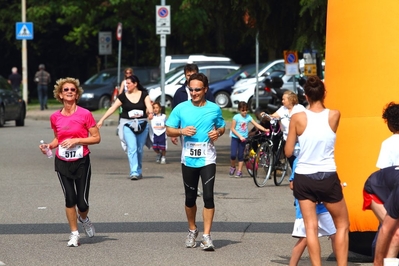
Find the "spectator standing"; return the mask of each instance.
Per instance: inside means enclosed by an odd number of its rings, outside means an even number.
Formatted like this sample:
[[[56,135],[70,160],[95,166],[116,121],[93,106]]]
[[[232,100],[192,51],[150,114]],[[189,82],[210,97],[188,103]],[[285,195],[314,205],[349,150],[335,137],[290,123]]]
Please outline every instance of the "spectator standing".
[[[232,120],[231,127],[230,135],[231,139],[230,156],[230,162],[231,164],[229,174],[231,176],[233,176],[235,172],[235,177],[240,178],[242,177],[242,169],[244,162],[244,156],[245,142],[248,137],[248,124],[251,123],[260,130],[265,132],[270,131],[262,126],[255,121],[254,120],[251,115],[248,114],[248,106],[246,102],[242,101],[238,103],[238,109],[239,113],[235,115]],[[236,173],[236,171],[236,159],[238,159],[238,168]]]
[[[34,80],[37,85],[38,98],[39,100],[41,110],[48,109],[47,103],[48,95],[48,85],[51,81],[51,77],[49,73],[45,70],[45,65],[40,63],[39,67],[39,71],[37,71],[34,77]]]
[[[294,92],[288,90],[283,93],[282,100],[283,105],[274,113],[270,115],[272,117],[281,119],[280,122],[281,127],[283,131],[283,136],[285,142],[287,139],[290,121],[293,114],[304,111],[305,109],[304,105],[299,104],[298,97]],[[293,155],[289,157],[287,156],[291,169],[292,169],[293,165],[293,161],[297,158]]]
[[[48,144],[41,144],[39,147],[44,155],[47,149],[56,149],[55,168],[64,193],[67,219],[70,227],[71,232],[67,246],[70,247],[78,247],[80,237],[77,224],[77,219],[82,223],[84,231],[88,237],[93,237],[95,233],[95,229],[88,217],[89,207],[89,195],[91,175],[90,151],[88,145],[100,143],[101,137],[94,118],[91,112],[81,107],[77,106],[77,102],[83,93],[83,89],[80,86],[79,80],[70,77],[57,80],[53,92],[56,99],[63,104],[63,108],[57,111],[50,116],[51,126],[54,132],[54,139]]]
[[[220,107],[214,103],[208,101],[205,97],[207,90],[209,90],[207,77],[201,73],[196,73],[191,75],[188,88],[190,92],[191,100],[183,102],[176,106],[172,111],[166,123],[167,129],[167,135],[171,137],[179,137],[183,135],[181,160],[183,181],[185,190],[185,210],[188,222],[189,230],[185,243],[187,248],[194,248],[196,245],[196,238],[198,235],[198,229],[196,223],[196,217],[197,207],[196,202],[198,185],[200,176],[202,181],[204,206],[203,213],[203,224],[204,228],[202,241],[200,246],[205,250],[214,251],[213,241],[210,234],[215,210],[214,199],[214,188],[216,169],[216,151],[214,143],[225,131],[225,124]]]
[[[137,180],[142,178],[142,170],[143,148],[145,144],[150,148],[153,144],[148,143],[149,137],[149,130],[148,119],[153,120],[153,110],[150,99],[147,92],[141,84],[138,77],[134,75],[126,78],[127,91],[120,94],[113,104],[98,122],[97,125],[100,129],[104,121],[120,107],[122,107],[122,112],[118,128],[119,129],[118,134],[120,140],[126,143],[127,150],[127,154],[130,170],[130,180]]]
[[[161,106],[159,102],[155,102],[153,103],[153,107],[154,115],[152,121],[151,119],[152,135],[153,145],[152,147],[156,154],[157,154],[156,159],[156,163],[166,164],[166,158],[165,158],[167,146],[166,137],[166,128],[165,123],[167,118],[165,114],[161,113]]]
[[[22,80],[22,76],[18,73],[18,71],[17,67],[14,67],[10,70],[13,72],[9,75],[8,79],[8,83],[11,84],[12,88],[18,93],[20,93],[20,88]]]
[[[399,148],[399,104],[395,104],[394,102],[390,102],[383,111],[382,117],[387,124],[388,128],[393,134],[388,138],[382,142],[380,151],[376,166],[379,168],[384,168],[395,165],[399,165],[399,151],[398,146]]]
[[[333,218],[336,229],[336,234],[334,246],[337,261],[337,265],[347,265],[348,260],[349,230],[349,220],[347,207],[343,195],[341,183],[337,173],[334,155],[335,140],[340,118],[340,112],[337,110],[328,110],[324,105],[324,101],[326,94],[324,83],[316,76],[309,76],[304,87],[306,99],[309,103],[309,108],[301,112],[292,115],[289,127],[287,141],[285,147],[285,153],[287,157],[291,157],[294,151],[295,144],[298,138],[300,148],[293,186],[294,197],[298,199],[306,229],[306,234],[308,249],[312,265],[321,265],[320,248],[318,237],[318,225],[316,211],[316,206],[317,202],[322,202],[325,206]]]

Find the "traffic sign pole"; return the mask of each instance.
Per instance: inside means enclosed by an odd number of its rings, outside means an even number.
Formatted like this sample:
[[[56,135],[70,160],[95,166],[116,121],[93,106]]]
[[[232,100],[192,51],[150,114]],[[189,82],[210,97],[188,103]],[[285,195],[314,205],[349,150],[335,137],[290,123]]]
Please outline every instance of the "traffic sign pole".
[[[166,34],[170,34],[170,6],[165,6],[165,0],[161,0],[161,6],[155,6],[156,16],[156,34],[160,34],[160,41],[161,67],[160,72],[161,70],[161,102],[162,112],[165,112],[165,56],[166,38]]]
[[[27,64],[27,40],[25,39],[23,40],[22,41],[22,75],[23,93],[22,93],[25,104],[28,104],[28,90],[27,81],[28,77]],[[21,8],[22,22],[26,22],[26,0],[21,0]]]
[[[117,85],[119,87],[121,82],[120,79],[121,57],[121,50],[122,32],[122,23],[118,23],[116,34],[117,39],[119,43],[118,46],[118,62]]]

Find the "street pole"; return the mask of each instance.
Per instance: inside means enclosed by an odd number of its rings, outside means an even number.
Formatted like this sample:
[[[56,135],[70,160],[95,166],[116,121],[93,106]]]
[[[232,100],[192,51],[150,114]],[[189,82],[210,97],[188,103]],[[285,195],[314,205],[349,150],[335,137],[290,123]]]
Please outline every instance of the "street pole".
[[[122,32],[122,23],[118,23],[117,30],[117,34],[116,34],[118,42],[118,60],[117,77],[117,87],[119,88],[121,82],[120,78],[121,58],[121,50]]]
[[[28,78],[27,71],[27,41],[28,40],[24,39],[22,41],[22,72],[23,96],[23,100],[24,100],[27,105],[28,103],[28,91],[27,82]],[[21,0],[21,2],[22,22],[26,22],[26,0]]]
[[[256,83],[255,90],[256,104],[256,108],[260,107],[259,106],[259,98],[258,85],[259,79],[258,81],[259,65],[259,43],[258,38],[259,34],[259,30],[257,30],[256,37]]]
[[[167,35],[164,34],[160,35],[160,41],[161,45],[160,49],[161,59],[161,70],[160,68],[161,74],[161,102],[162,112],[165,113],[165,52],[166,40],[166,36]],[[164,6],[165,6],[166,2],[165,0],[161,0],[161,5]]]

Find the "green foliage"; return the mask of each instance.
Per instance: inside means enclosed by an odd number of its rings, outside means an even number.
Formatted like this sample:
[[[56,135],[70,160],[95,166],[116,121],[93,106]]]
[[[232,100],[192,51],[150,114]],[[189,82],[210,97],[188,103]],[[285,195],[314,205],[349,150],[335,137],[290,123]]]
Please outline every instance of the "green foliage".
[[[282,50],[295,49],[300,52],[307,48],[314,48],[324,52],[327,4],[327,0],[168,0],[166,4],[171,6],[171,28],[172,34],[167,36],[166,54],[219,53],[231,57],[237,62],[243,64],[255,62],[255,36],[259,35],[260,61],[263,62],[282,57]],[[98,56],[98,32],[103,31],[111,31],[113,35],[112,54],[107,57],[107,67],[117,66],[118,43],[114,36],[118,22],[123,23],[122,50],[122,66],[158,65],[160,60],[159,35],[155,35],[155,6],[160,4],[159,0],[28,0],[27,4],[26,19],[34,23],[34,41],[28,41],[30,71],[34,73],[39,63],[45,63],[55,79],[68,74],[84,80],[105,66],[103,56]],[[4,75],[8,72],[15,59],[20,57],[21,42],[15,40],[15,22],[21,21],[21,1],[0,1],[0,45],[4,59],[7,63],[0,67],[0,72]],[[255,23],[251,28],[244,23],[243,16],[247,12]]]

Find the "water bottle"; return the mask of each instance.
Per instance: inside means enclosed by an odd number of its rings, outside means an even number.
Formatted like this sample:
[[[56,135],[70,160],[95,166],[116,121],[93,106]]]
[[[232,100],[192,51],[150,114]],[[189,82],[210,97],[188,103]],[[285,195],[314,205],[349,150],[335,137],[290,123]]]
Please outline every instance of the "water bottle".
[[[296,157],[298,157],[300,151],[300,147],[298,142],[296,142],[294,149],[293,155]]]
[[[48,158],[52,158],[53,157],[52,150],[50,149],[46,146],[46,147],[45,151],[46,149],[46,154]],[[45,140],[41,140],[40,143],[41,145],[45,144],[47,145],[48,144],[43,141]]]

